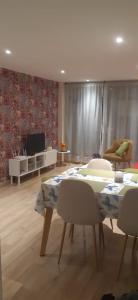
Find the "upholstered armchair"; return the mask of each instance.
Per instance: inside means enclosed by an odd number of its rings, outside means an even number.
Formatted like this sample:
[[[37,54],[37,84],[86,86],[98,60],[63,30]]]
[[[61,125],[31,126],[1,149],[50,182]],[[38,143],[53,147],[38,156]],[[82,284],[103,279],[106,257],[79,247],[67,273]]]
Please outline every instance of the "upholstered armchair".
[[[114,163],[115,168],[116,170],[116,164],[119,163],[123,162],[127,162],[129,167],[130,167],[130,165],[132,157],[133,144],[131,140],[125,139],[121,139],[119,140],[114,140],[110,148],[106,150],[103,156],[103,158],[108,160]],[[117,150],[120,146],[120,145],[124,143],[124,142],[128,142],[128,147],[124,152],[122,155],[117,155],[116,150],[117,152]]]

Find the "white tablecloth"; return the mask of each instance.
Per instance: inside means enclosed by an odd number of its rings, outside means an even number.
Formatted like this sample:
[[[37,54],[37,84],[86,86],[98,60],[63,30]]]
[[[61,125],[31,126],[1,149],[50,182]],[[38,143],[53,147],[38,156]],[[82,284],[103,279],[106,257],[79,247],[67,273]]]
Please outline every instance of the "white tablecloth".
[[[99,206],[102,214],[105,217],[117,217],[118,215],[118,211],[120,203],[120,202],[123,198],[123,196],[119,194],[121,190],[125,187],[125,185],[134,187],[138,187],[138,183],[132,182],[131,179],[133,175],[134,174],[128,173],[124,174],[124,179],[123,183],[115,183],[113,178],[102,177],[90,175],[83,175],[78,172],[82,169],[77,167],[76,167],[68,170],[62,173],[61,175],[55,176],[43,182],[42,182],[40,190],[38,195],[37,198],[35,209],[38,213],[43,214],[44,214],[45,208],[50,207],[54,209],[56,207],[58,199],[59,187],[60,184],[62,180],[69,178],[74,178],[83,180],[101,182],[105,182],[105,186],[101,191],[97,193],[98,195]]]

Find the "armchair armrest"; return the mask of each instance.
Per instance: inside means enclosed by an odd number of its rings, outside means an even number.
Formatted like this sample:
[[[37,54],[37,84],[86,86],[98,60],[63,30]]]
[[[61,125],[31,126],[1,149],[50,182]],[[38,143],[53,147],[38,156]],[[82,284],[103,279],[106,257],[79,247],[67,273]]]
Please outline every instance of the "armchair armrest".
[[[109,148],[103,153],[107,154],[110,153],[114,153],[116,151],[112,148],[113,147]]]

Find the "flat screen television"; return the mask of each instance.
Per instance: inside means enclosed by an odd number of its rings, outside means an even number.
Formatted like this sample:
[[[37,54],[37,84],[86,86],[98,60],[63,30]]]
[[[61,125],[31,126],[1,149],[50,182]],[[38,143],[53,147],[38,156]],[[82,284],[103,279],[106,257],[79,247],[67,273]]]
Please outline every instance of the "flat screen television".
[[[25,148],[27,155],[33,155],[42,151],[45,150],[45,134],[43,133],[37,133],[33,134],[30,134],[27,136]]]

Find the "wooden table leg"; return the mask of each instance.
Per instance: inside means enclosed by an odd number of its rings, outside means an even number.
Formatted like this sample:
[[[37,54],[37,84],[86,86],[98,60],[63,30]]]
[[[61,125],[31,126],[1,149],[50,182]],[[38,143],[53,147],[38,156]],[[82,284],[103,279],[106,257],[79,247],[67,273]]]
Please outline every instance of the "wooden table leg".
[[[49,234],[51,223],[53,213],[53,209],[49,207],[45,209],[47,210],[46,211],[44,219],[44,223],[43,230],[42,239],[41,243],[40,256],[45,256],[46,248]]]

